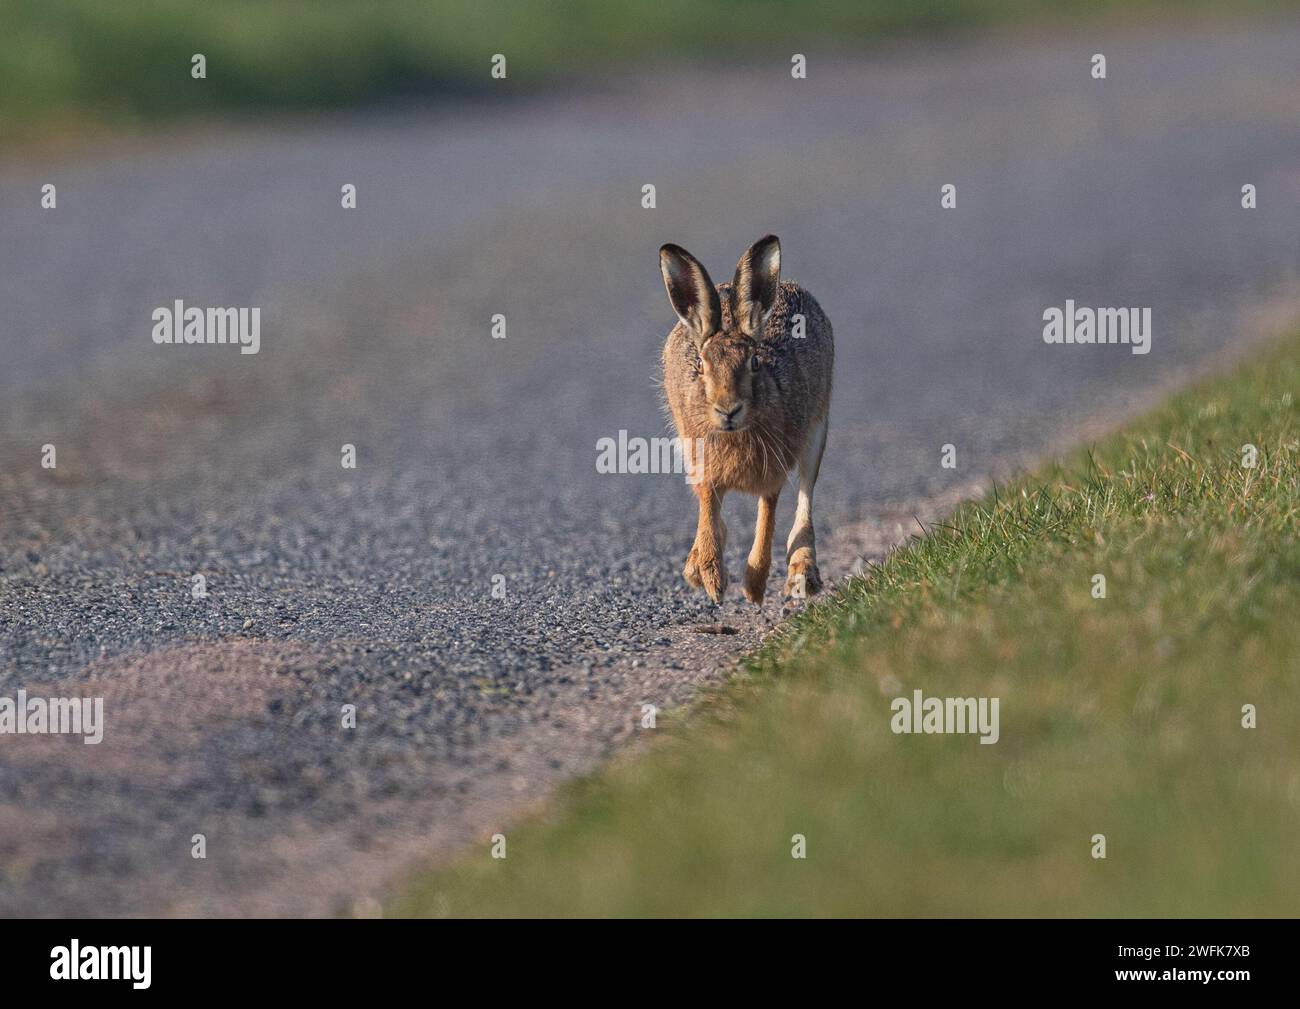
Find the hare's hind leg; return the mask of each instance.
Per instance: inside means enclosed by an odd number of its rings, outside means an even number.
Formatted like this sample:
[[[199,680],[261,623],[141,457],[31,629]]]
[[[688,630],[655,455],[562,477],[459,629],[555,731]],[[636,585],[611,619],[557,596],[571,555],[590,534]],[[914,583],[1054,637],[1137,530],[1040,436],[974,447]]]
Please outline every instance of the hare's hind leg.
[[[714,602],[718,602],[726,588],[727,576],[723,559],[726,537],[726,529],[721,517],[721,509],[724,492],[706,484],[698,484],[695,489],[699,503],[699,513],[696,537],[683,569],[683,576],[690,586],[704,589]]]
[[[771,561],[771,554],[777,504],[780,492],[779,488],[774,492],[759,498],[755,537],[747,562],[744,581],[744,594],[750,602],[761,603],[764,597]]]
[[[799,487],[795,519],[787,543],[787,577],[784,593],[787,598],[799,599],[818,592],[822,585],[816,561],[815,542],[812,515],[813,492],[818,475],[827,435],[827,420],[823,419],[812,430],[798,457]]]

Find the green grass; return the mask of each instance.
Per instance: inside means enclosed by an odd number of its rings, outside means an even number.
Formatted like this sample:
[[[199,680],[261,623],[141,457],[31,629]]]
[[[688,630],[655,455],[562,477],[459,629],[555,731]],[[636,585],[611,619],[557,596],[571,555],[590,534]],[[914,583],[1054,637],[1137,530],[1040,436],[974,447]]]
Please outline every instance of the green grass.
[[[1173,7],[1171,0],[1036,0],[820,0],[812,5],[779,0],[522,0],[506,4],[469,0],[203,0],[0,0],[0,121],[9,135],[46,132],[85,122],[150,122],[173,115],[330,107],[400,95],[488,89],[491,54],[506,54],[510,74],[506,88],[532,87],[550,78],[612,72],[634,65],[663,65],[672,58],[729,61],[780,58],[818,46],[852,47],[902,33],[1109,16]],[[1179,11],[1230,9],[1222,0],[1193,0],[1177,5]],[[207,80],[190,79],[190,56],[198,52],[208,57]],[[1274,9],[1279,0],[1245,0],[1247,8]]]
[[[746,675],[659,734],[649,750],[567,789],[548,817],[509,831],[508,859],[492,860],[486,841],[456,864],[418,879],[388,910],[390,914],[510,915],[1275,916],[1300,914],[1300,491],[1300,339],[1292,339],[1259,363],[1186,392],[1147,418],[1079,455],[967,506],[851,584],[832,602],[801,615],[752,662]],[[982,746],[974,735],[896,735],[890,729],[890,700],[919,688],[928,696],[1000,698],[1000,741]],[[1093,834],[1106,835],[1107,858],[1090,857]],[[791,836],[807,838],[807,859],[791,858]],[[1258,728],[1242,727],[1244,704],[1256,705]],[[1243,467],[1241,445],[1258,447],[1256,467]],[[1106,599],[1091,595],[1095,573],[1106,575]]]

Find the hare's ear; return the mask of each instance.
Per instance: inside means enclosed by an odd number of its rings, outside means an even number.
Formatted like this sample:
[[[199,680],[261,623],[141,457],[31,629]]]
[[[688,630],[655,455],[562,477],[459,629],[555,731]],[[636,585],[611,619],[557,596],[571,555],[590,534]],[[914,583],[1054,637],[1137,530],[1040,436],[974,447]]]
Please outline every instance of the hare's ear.
[[[691,339],[698,344],[716,332],[721,322],[721,306],[717,290],[703,266],[687,251],[673,244],[666,244],[660,250],[660,264],[665,287],[674,311],[690,332]]]
[[[759,333],[764,319],[774,304],[780,281],[780,245],[777,236],[768,235],[758,241],[745,252],[738,263],[732,286],[732,316],[737,327],[748,336],[753,337]]]

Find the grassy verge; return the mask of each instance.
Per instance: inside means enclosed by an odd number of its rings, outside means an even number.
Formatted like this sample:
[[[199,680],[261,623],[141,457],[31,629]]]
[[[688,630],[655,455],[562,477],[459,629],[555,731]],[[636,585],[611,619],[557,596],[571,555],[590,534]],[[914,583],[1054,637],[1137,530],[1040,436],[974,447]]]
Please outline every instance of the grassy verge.
[[[0,0],[0,120],[10,135],[55,130],[68,121],[146,121],[181,114],[338,106],[399,94],[488,88],[491,55],[506,54],[510,83],[527,87],[547,78],[684,58],[729,61],[780,56],[829,42],[843,48],[902,33],[1123,15],[1175,6],[1171,0],[896,0],[820,0],[815,6],[783,0],[522,0],[504,5],[473,0],[187,0]],[[1183,0],[1177,12],[1228,10],[1222,0]],[[190,57],[197,52],[207,57],[208,78],[197,82],[190,77]],[[1245,0],[1249,8],[1278,9],[1279,0]]]
[[[968,506],[849,586],[833,603],[802,615],[758,657],[746,675],[683,723],[668,727],[648,753],[570,787],[550,817],[511,832],[505,860],[491,859],[487,845],[445,871],[424,876],[388,909],[392,915],[1265,915],[1300,914],[1300,602],[1300,339],[1292,339],[1261,362],[1182,394],[1152,415],[1087,452]],[[910,735],[891,732],[891,700],[919,688],[928,697],[997,697],[1001,738],[985,746],[974,735]],[[791,858],[793,834],[806,836],[807,858]],[[1091,857],[1096,833],[1106,836],[1106,859]],[[1106,576],[1106,598],[1093,598],[1095,574]],[[1257,728],[1242,727],[1246,704],[1255,705]],[[1259,451],[1253,468],[1242,465],[1246,443]]]

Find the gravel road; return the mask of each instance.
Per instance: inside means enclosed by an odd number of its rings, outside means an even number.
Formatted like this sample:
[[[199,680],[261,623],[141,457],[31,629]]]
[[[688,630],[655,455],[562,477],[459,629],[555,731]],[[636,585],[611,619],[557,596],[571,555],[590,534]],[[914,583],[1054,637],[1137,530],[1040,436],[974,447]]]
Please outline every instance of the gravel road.
[[[752,501],[728,502],[730,597],[716,608],[678,577],[694,531],[694,504],[680,476],[596,473],[598,438],[664,434],[655,373],[671,314],[657,272],[658,245],[675,240],[725,279],[745,246],[768,231],[782,236],[784,275],[809,287],[835,323],[837,384],[816,516],[825,574],[836,578],[993,474],[1096,433],[1300,316],[1300,21],[1249,26],[1048,35],[889,48],[852,63],[810,54],[808,80],[791,80],[788,64],[630,75],[540,96],[180,130],[52,156],[10,152],[0,163],[0,398],[0,695],[104,697],[105,739],[0,734],[0,915],[366,915],[413,861],[443,858],[517,822],[563,781],[636,740],[643,702],[671,709],[723,675],[729,658],[781,619],[779,598],[750,609],[734,584],[754,515]],[[1065,303],[1152,308],[1152,350],[1044,344],[1042,312]],[[262,349],[153,344],[151,312],[180,299],[193,306],[259,306]],[[1090,78],[1091,53],[1107,54],[1108,79]],[[42,184],[57,185],[57,209],[39,208]],[[1241,209],[1241,186],[1257,186],[1259,209]],[[957,208],[940,209],[940,186],[956,185]],[[343,184],[357,185],[357,209],[339,207]],[[356,446],[357,468],[340,467],[342,445]],[[656,186],[657,208],[641,207],[642,185]],[[56,446],[57,467],[41,468],[42,445]],[[792,494],[781,504],[780,539],[792,517]],[[956,447],[956,469],[939,465],[944,444]],[[356,728],[341,727],[343,705],[356,705]],[[506,339],[491,338],[496,313],[506,316]]]

